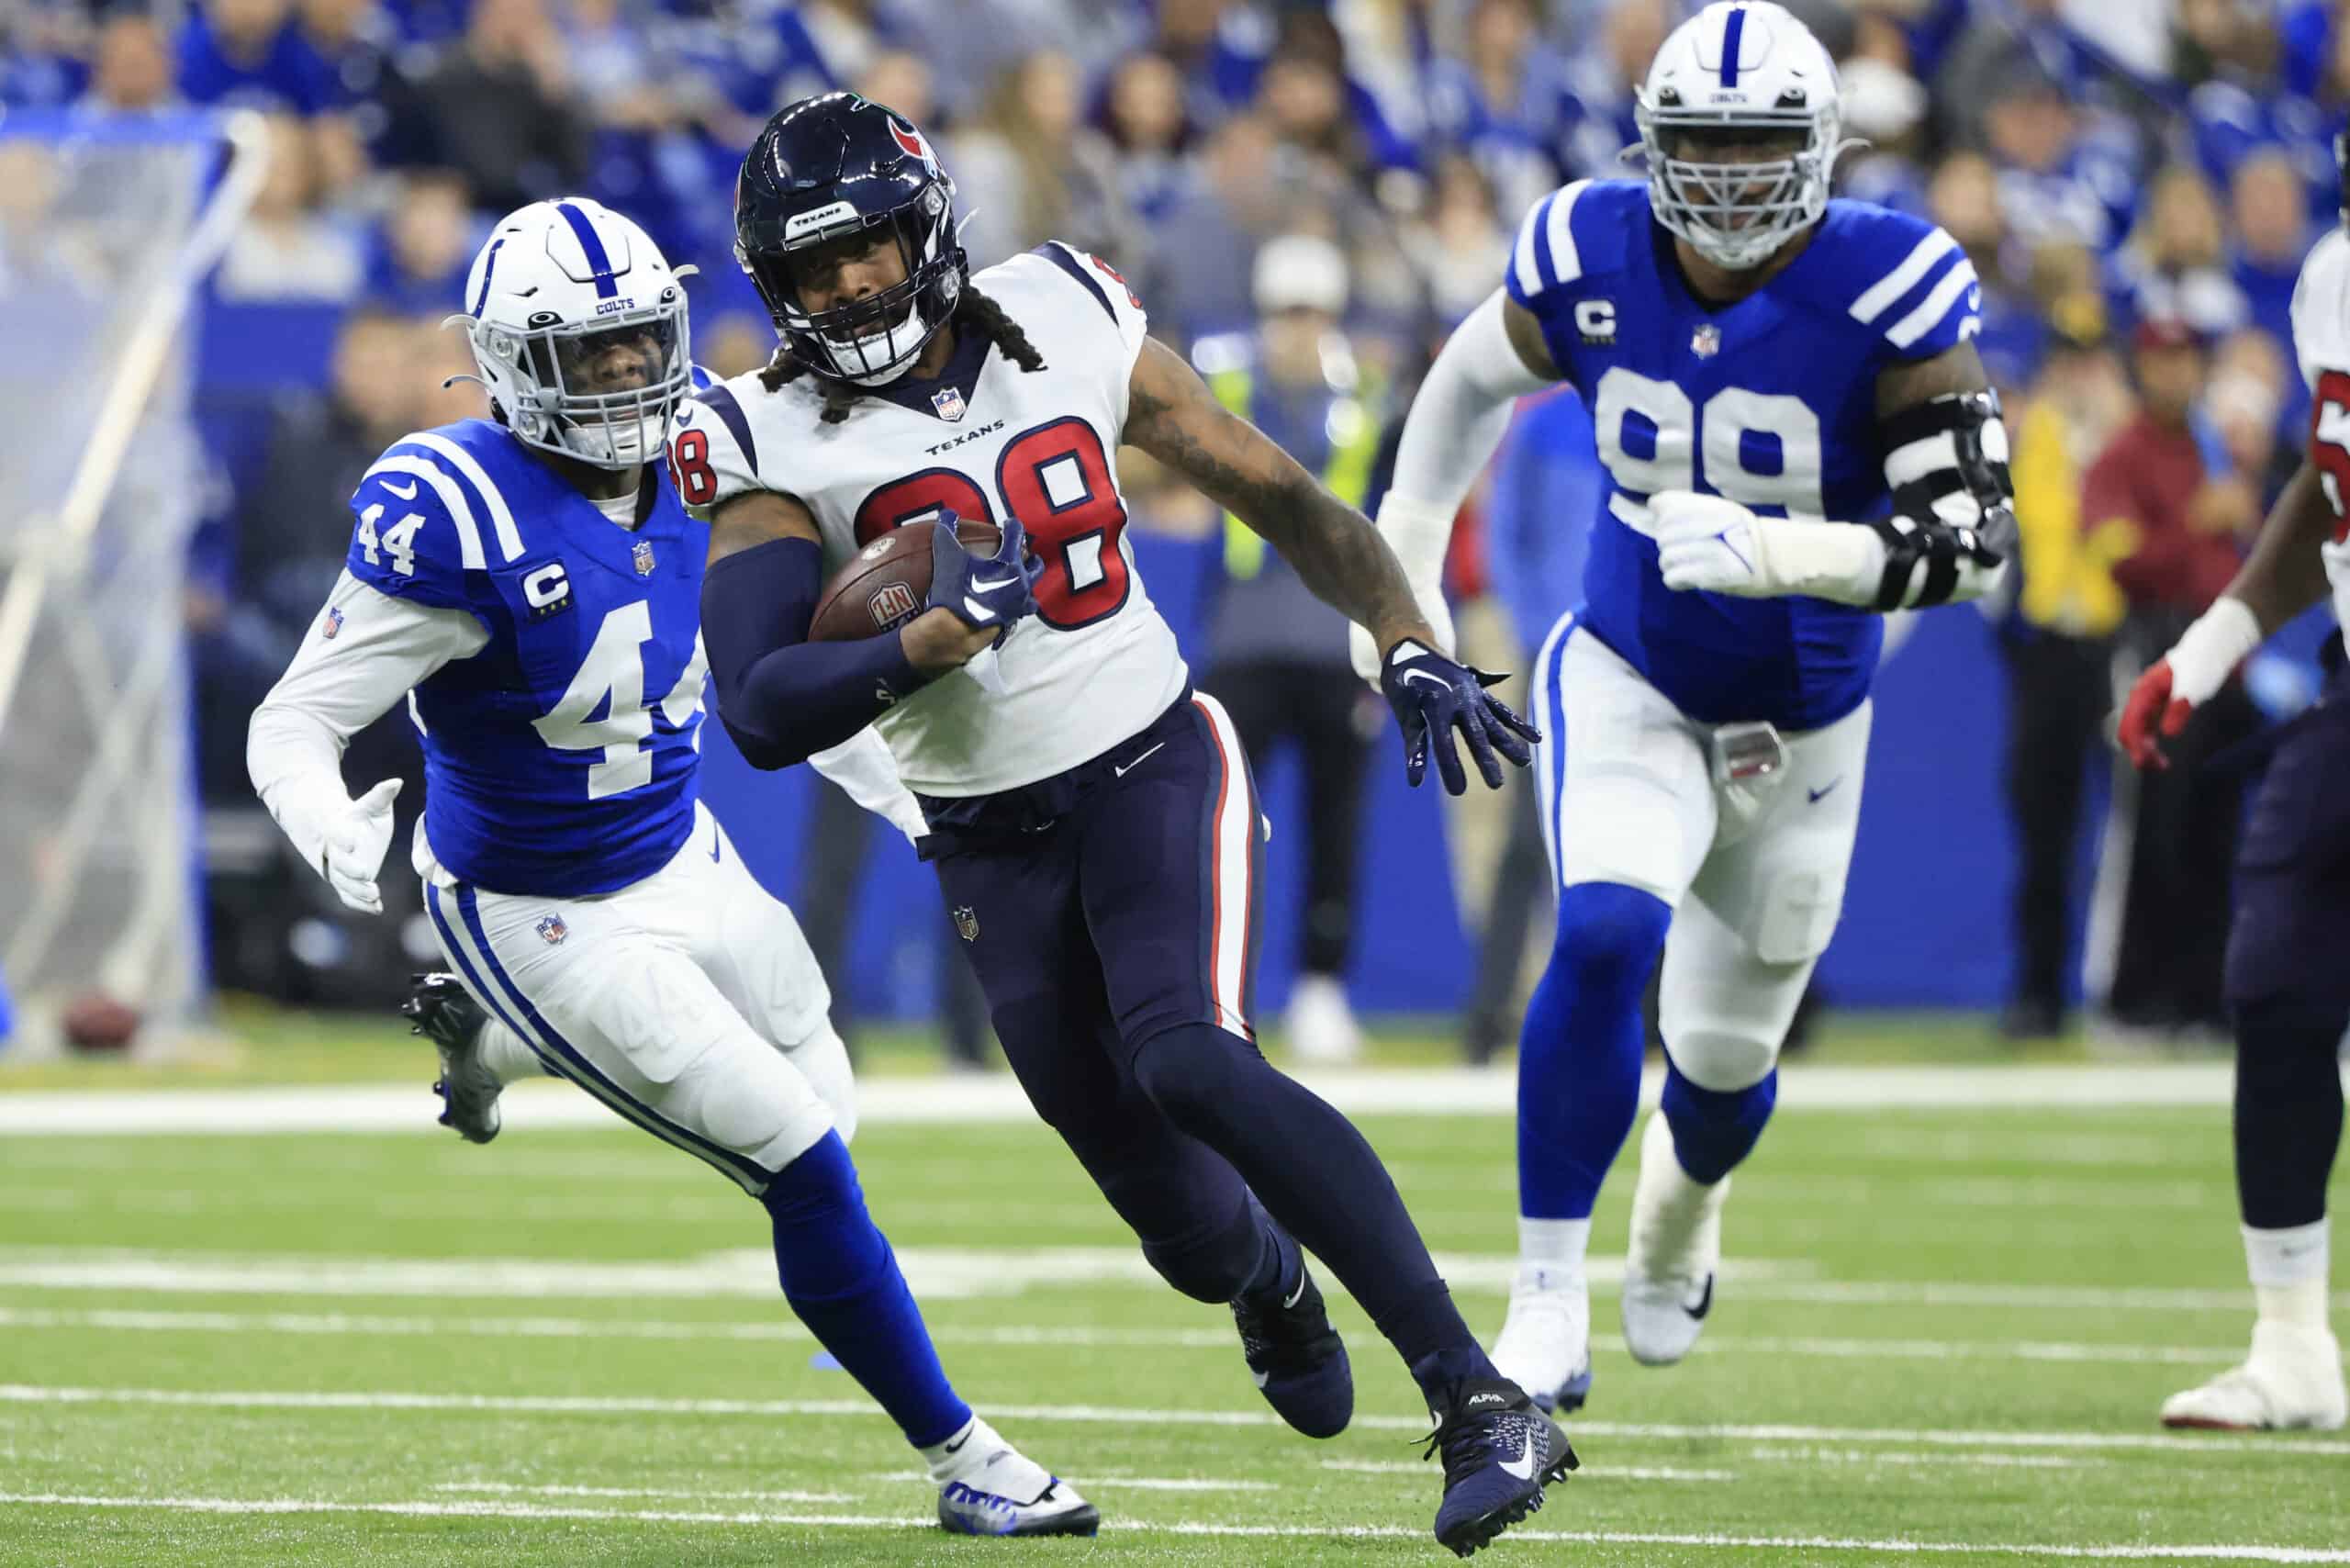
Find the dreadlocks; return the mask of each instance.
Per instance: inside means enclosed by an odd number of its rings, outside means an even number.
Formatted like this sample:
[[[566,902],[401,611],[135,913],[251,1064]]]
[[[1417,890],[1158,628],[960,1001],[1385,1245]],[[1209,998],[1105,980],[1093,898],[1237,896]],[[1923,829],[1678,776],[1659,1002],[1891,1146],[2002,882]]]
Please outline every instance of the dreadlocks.
[[[1022,329],[993,298],[974,286],[966,286],[948,321],[954,329],[985,339],[1023,372],[1036,372],[1046,368],[1041,357]],[[769,392],[777,392],[809,368],[792,353],[788,343],[779,343],[768,364],[759,373],[762,386]],[[821,417],[825,423],[838,424],[846,419],[859,393],[853,385],[824,377],[824,400]]]

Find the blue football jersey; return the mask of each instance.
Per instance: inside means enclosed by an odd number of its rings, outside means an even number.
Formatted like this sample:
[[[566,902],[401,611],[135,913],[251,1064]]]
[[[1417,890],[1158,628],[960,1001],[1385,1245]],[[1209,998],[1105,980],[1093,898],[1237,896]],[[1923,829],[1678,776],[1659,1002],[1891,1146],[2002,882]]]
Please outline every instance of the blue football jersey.
[[[351,501],[357,524],[347,565],[353,577],[389,596],[471,613],[489,634],[477,655],[443,666],[410,694],[426,762],[425,830],[437,860],[458,879],[498,892],[576,896],[611,891],[660,869],[685,845],[694,819],[706,661],[699,639],[699,607],[709,529],[685,512],[663,464],[649,466],[652,496],[633,531],[618,525],[499,425],[476,419],[410,436],[392,445],[364,477]]]
[[[1851,711],[1865,698],[1882,642],[1881,615],[1808,598],[1753,599],[1667,589],[1660,575],[1647,498],[1676,487],[1721,494],[1765,515],[1862,520],[1883,514],[1889,503],[1874,391],[1887,365],[1933,356],[1975,335],[1982,298],[1975,274],[1954,239],[1927,222],[1886,209],[1835,199],[1798,256],[1754,294],[1729,307],[1708,307],[1691,295],[1641,181],[1589,181],[1567,185],[1534,207],[1516,237],[1506,288],[1539,320],[1552,358],[1589,404],[1607,484],[1590,544],[1581,622],[1685,712],[1704,723],[1764,719],[1790,731],[1818,728]]]

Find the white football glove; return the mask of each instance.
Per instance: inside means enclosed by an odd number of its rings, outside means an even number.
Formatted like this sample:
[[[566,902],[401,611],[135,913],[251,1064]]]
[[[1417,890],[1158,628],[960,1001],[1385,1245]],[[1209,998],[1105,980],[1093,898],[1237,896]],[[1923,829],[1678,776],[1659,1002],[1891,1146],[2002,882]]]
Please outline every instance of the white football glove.
[[[345,907],[363,913],[381,913],[382,901],[376,880],[388,848],[394,827],[393,802],[402,789],[402,779],[389,778],[379,782],[356,801],[327,829],[321,844],[319,870]]]
[[[1707,591],[1750,599],[1807,594],[1849,603],[1870,603],[1883,571],[1883,549],[1869,530],[1841,523],[1758,517],[1745,506],[1721,497],[1675,489],[1658,493],[1650,501],[1663,581],[1672,589]]]

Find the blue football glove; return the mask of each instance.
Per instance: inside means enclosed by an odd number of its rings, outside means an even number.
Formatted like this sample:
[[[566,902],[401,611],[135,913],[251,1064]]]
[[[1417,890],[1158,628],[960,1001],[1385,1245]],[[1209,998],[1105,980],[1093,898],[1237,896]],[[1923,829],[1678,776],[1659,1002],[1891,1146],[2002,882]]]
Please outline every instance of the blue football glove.
[[[992,556],[977,556],[957,539],[956,514],[942,510],[933,532],[933,575],[925,609],[945,608],[975,630],[999,625],[1007,632],[1012,624],[1036,610],[1033,587],[1044,569],[1042,562],[1026,559],[1024,527],[1015,517],[1005,521],[1000,546]]]
[[[1381,670],[1381,689],[1398,716],[1404,740],[1407,782],[1416,788],[1424,778],[1431,748],[1446,790],[1456,796],[1466,792],[1467,781],[1452,734],[1457,727],[1488,787],[1499,790],[1505,778],[1496,755],[1521,767],[1530,763],[1530,744],[1541,740],[1540,732],[1484,689],[1508,678],[1470,668],[1407,638],[1389,650]]]

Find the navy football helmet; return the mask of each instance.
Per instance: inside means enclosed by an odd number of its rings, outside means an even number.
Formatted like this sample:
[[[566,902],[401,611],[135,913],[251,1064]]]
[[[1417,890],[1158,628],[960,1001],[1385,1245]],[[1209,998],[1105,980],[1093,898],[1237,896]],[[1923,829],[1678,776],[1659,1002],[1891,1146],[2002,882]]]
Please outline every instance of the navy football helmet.
[[[793,355],[818,375],[869,388],[902,375],[951,316],[968,278],[968,258],[956,241],[952,209],[955,188],[926,140],[909,119],[850,92],[834,92],[798,101],[777,113],[755,138],[738,177],[735,206],[736,257],[753,280]],[[811,312],[801,302],[794,259],[849,237],[877,230],[895,242],[905,266],[903,281],[863,298]]]

